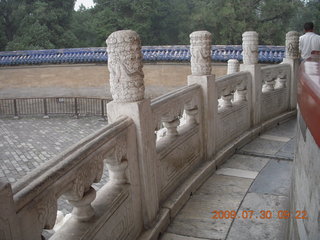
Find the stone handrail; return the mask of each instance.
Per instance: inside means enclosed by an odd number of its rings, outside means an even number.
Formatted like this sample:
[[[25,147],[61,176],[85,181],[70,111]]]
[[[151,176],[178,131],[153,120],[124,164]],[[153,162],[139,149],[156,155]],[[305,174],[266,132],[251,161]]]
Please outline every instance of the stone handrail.
[[[0,185],[0,200],[7,203],[6,211],[11,211],[6,225],[0,225],[0,230],[6,234],[14,222],[21,234],[19,237],[5,239],[40,239],[42,228],[52,228],[55,222],[57,199],[63,194],[74,207],[72,215],[53,236],[53,239],[136,239],[140,234],[140,239],[156,239],[186,202],[192,192],[196,190],[227,156],[231,155],[239,148],[269,127],[294,116],[296,103],[295,69],[299,60],[292,54],[288,54],[285,63],[271,67],[261,67],[258,63],[258,34],[254,32],[247,32],[243,34],[244,63],[240,65],[240,72],[236,72],[238,67],[233,68],[232,74],[216,79],[211,73],[211,32],[199,31],[190,34],[191,73],[187,86],[151,101],[144,97],[144,75],[142,69],[141,43],[138,34],[130,30],[123,30],[112,33],[107,39],[109,62],[111,93],[114,100],[107,104],[109,125],[38,169],[14,185],[12,195],[10,185]],[[110,181],[97,192],[90,186],[96,181],[100,181],[104,158],[110,175]],[[165,130],[164,136],[156,139],[155,131]],[[298,47],[296,42],[292,43],[290,39],[288,51]],[[186,123],[180,124],[181,116],[186,118]],[[275,86],[271,83],[276,78],[280,79]],[[263,90],[265,81],[268,85],[267,91]]]
[[[290,86],[290,75],[290,70],[291,68],[289,64],[278,64],[280,65],[270,66],[266,66],[261,68],[261,79],[263,84],[263,88],[262,91],[264,92],[268,92],[281,88],[285,88],[286,86]]]
[[[200,94],[201,96],[200,88],[197,84],[192,86],[187,86],[171,92],[167,94],[154,99],[151,102],[151,106],[155,130],[159,130],[163,124],[167,128],[171,123],[175,122],[178,124],[175,128],[180,125],[179,118],[181,118],[184,111],[186,111],[186,113],[189,117],[188,122],[196,123],[196,115],[198,115],[198,109],[201,109],[200,104]],[[168,129],[168,135],[173,136],[178,133],[175,130],[172,131]],[[189,115],[192,111],[193,115]]]
[[[216,80],[217,97],[219,100],[218,112],[216,118],[217,125],[220,127],[216,129],[216,149],[219,150],[226,144],[231,140],[237,137],[250,128],[252,124],[252,115],[251,117],[252,106],[251,101],[252,103],[251,91],[252,93],[251,81],[252,81],[250,72],[246,72],[244,71],[224,76]]]
[[[160,201],[167,199],[172,191],[177,188],[185,178],[186,174],[192,170],[196,165],[200,163],[203,158],[202,137],[203,119],[201,118],[202,114],[201,95],[201,89],[199,85],[194,84],[177,90],[155,99],[151,103],[151,107],[155,130],[158,130],[163,124],[165,132],[163,137],[159,138],[156,142],[156,147],[159,177],[158,182],[158,187],[160,190]],[[185,122],[180,121],[184,112]]]
[[[261,70],[262,92],[261,97],[261,120],[265,121],[277,115],[290,109],[290,97],[291,75],[291,68],[290,64],[278,64],[280,65],[262,67]]]
[[[81,235],[86,234],[90,237],[89,231],[94,233],[99,226],[99,217],[100,213],[95,212],[100,208],[99,203],[93,204],[96,197],[96,191],[91,185],[95,182],[100,182],[105,164],[109,172],[109,190],[102,190],[98,192],[105,195],[112,192],[110,188],[130,187],[126,184],[134,184],[134,173],[126,174],[129,165],[132,166],[136,163],[129,163],[129,161],[135,161],[135,157],[130,155],[130,148],[134,150],[134,146],[130,140],[130,147],[128,147],[128,140],[135,136],[129,136],[129,129],[133,122],[128,118],[124,117],[82,140],[80,143],[72,147],[40,167],[13,185],[13,197],[16,207],[18,221],[22,227],[20,229],[23,239],[40,239],[42,228],[49,229],[54,226],[57,212],[57,199],[62,195],[66,198],[73,207],[72,216],[70,220],[65,223],[63,232],[57,232],[58,237],[53,236],[53,238],[77,239],[78,233],[73,233],[74,237],[70,237],[67,228],[68,224],[75,220],[82,222],[83,225],[90,220],[89,229],[84,232],[80,230]],[[129,197],[133,197],[130,188],[128,190]]]
[[[250,103],[249,95],[251,91],[250,80],[251,76],[249,72],[238,72],[240,73],[235,73],[218,78],[217,77],[216,84],[217,94],[218,98],[221,98],[221,103],[219,107],[219,111],[222,111],[227,109],[231,109],[233,105],[238,104],[244,101],[248,101],[248,99]]]

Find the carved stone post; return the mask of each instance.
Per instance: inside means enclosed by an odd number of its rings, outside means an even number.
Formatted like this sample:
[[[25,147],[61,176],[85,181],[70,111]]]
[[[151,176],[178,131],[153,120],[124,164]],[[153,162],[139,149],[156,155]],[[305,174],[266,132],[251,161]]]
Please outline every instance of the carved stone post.
[[[6,183],[0,182],[0,209],[1,213],[0,222],[0,239],[11,240],[18,240],[23,239],[20,234],[20,227],[18,223],[18,219],[16,213],[13,198],[11,186],[9,183]]]
[[[203,123],[199,123],[203,125],[204,138],[205,148],[204,150],[206,159],[210,159],[215,152],[215,120],[214,116],[218,113],[218,101],[216,92],[215,87],[215,76],[211,72],[211,33],[206,31],[197,31],[190,34],[190,39],[191,65],[191,69],[192,75],[188,75],[188,84],[190,85],[195,83],[200,85],[202,89],[203,95],[204,110]]]
[[[142,67],[142,60],[141,47],[139,35],[135,32],[130,30],[123,30],[112,33],[106,41],[108,54],[108,66],[110,73],[110,77],[111,93],[114,100],[107,105],[109,123],[114,122],[120,115],[127,115],[134,121],[136,128],[137,139],[138,157],[139,161],[143,217],[145,228],[151,228],[157,216],[159,208],[159,192],[157,186],[157,178],[155,140],[155,136],[152,121],[151,107],[149,99],[144,99],[144,84]]]
[[[197,31],[190,34],[190,40],[191,46],[190,44],[191,60],[191,69],[192,75],[197,76],[207,75],[211,75],[212,66],[211,65],[211,33],[206,31]]]
[[[251,83],[252,91],[252,105],[251,112],[252,122],[254,126],[260,123],[261,113],[261,99],[262,87],[261,72],[261,68],[258,64],[258,33],[253,31],[249,31],[242,34],[243,45],[242,43],[243,51],[243,64],[240,65],[240,71],[249,71],[252,76],[252,85]]]
[[[299,51],[299,33],[295,31],[291,31],[286,34],[286,55],[284,59],[283,58],[283,63],[286,63],[291,65],[291,72],[290,91],[290,106],[291,110],[296,108],[297,100],[297,74],[299,66],[299,60],[300,56]]]
[[[229,59],[227,63],[228,64],[227,67],[227,74],[232,74],[238,72],[239,72],[240,65],[238,60],[236,59]]]
[[[107,40],[108,62],[108,68],[110,72],[110,89],[112,97],[115,102],[131,102],[138,101],[144,99],[144,83],[143,79],[144,75],[142,69],[142,61],[141,63],[142,56],[141,52],[140,39],[137,33],[133,32],[135,31],[128,30],[121,31],[115,32],[109,36]]]
[[[242,37],[243,43],[242,42],[243,52],[243,63],[247,65],[257,64],[258,62],[258,33],[257,33],[253,31],[249,31],[244,33],[243,33]]]

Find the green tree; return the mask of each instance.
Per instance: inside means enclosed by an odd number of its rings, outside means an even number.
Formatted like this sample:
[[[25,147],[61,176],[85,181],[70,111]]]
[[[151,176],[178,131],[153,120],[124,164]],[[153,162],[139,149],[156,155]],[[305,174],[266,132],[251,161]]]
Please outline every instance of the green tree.
[[[41,0],[0,0],[0,50],[5,50],[80,47],[105,46],[105,40],[108,35],[115,31],[123,29],[131,29],[139,33],[143,45],[189,44],[189,34],[194,31],[201,30],[209,30],[213,35],[213,44],[241,44],[243,32],[253,30],[259,33],[260,44],[284,44],[285,33],[291,30],[302,30],[303,23],[307,21],[313,21],[318,28],[315,30],[320,30],[320,2],[316,0],[305,1],[301,0],[95,0],[95,6],[89,10],[82,6],[77,12],[73,9],[75,0],[57,0],[53,1]]]
[[[49,48],[62,48],[75,46],[76,42],[76,38],[73,33],[69,30],[72,17],[73,9],[75,0],[57,0],[53,1],[37,0],[23,0],[21,1],[15,0],[4,1],[1,9],[2,21],[4,24],[2,25],[5,30],[7,43],[6,50],[38,49]],[[7,20],[3,17],[7,17]]]
[[[320,2],[317,0],[311,0],[309,1],[304,3],[302,8],[301,6],[296,12],[295,10],[294,16],[290,24],[290,28],[303,34],[303,27],[304,23],[309,22],[313,22],[315,25],[315,32],[320,33]]]
[[[92,14],[92,9],[87,9],[82,5],[81,5],[78,11],[74,11],[72,20],[71,25],[71,30],[77,39],[77,43],[74,46],[79,47],[100,46],[101,44],[98,40],[98,36],[97,32],[95,28],[96,20],[93,13]]]
[[[95,28],[101,45],[104,45],[105,40],[106,36],[110,35],[113,31],[127,29],[131,29],[139,33],[141,38],[143,42],[149,42],[151,38],[150,29],[151,31],[151,18],[153,10],[153,4],[155,0],[142,0],[144,1],[136,0],[96,0],[95,2],[96,4],[92,12],[95,17]]]
[[[205,29],[213,33],[213,42],[216,44],[241,44],[241,36],[243,32],[251,30],[257,31],[260,35],[260,44],[282,44],[284,40],[284,35],[289,29],[289,23],[293,16],[296,9],[303,6],[299,0],[223,0],[211,1],[207,0],[194,0],[197,4],[190,18],[191,30]]]
[[[258,9],[257,24],[256,28],[259,33],[260,38],[262,44],[266,44],[271,45],[271,44],[278,45],[283,45],[285,40],[285,35],[288,31],[293,30],[290,25],[293,20],[295,16],[295,12],[299,11],[299,9],[303,8],[303,3],[298,0],[281,0],[283,1],[275,0],[264,0],[266,1],[261,1]]]

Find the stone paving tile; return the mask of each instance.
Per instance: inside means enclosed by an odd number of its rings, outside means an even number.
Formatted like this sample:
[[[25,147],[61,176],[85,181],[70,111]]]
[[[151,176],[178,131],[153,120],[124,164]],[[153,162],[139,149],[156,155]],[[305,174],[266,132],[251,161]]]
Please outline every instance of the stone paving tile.
[[[261,171],[249,190],[249,192],[252,192],[264,194],[270,194],[274,195],[289,196],[289,191],[291,183],[292,163],[291,161],[282,161],[270,160],[266,167]]]
[[[296,134],[296,119],[291,119],[293,120],[289,120],[289,121],[279,125],[265,132],[264,134],[269,135],[273,135],[283,137],[293,138]]]
[[[203,238],[198,238],[190,237],[182,235],[178,235],[170,233],[164,233],[164,235],[159,239],[162,240],[207,240]]]
[[[235,154],[223,164],[219,167],[222,168],[231,168],[245,170],[252,171],[256,171],[258,172],[264,168],[267,163],[268,163],[270,159],[261,157],[252,156],[237,154]]]
[[[250,153],[257,154],[263,156],[275,156],[276,153],[286,144],[285,142],[275,141],[263,139],[258,137],[251,142],[249,143],[239,150],[240,153],[246,154]]]
[[[212,211],[227,211],[236,210],[240,204],[253,180],[244,178],[219,175],[214,174],[195,192],[178,214],[168,228],[167,232],[175,234],[188,236],[196,238],[215,239],[224,239],[226,236],[232,222],[232,219],[212,219]]]
[[[292,154],[294,143],[295,121],[290,121],[276,128],[281,134],[274,130],[270,130],[266,138],[258,138],[245,146],[246,151],[234,155],[223,164],[219,168],[218,172],[222,170],[228,170],[229,174],[246,171],[259,173],[255,179],[242,178],[213,174],[193,195],[170,224],[166,232],[163,236],[163,239],[181,240],[185,237],[190,237],[204,239],[219,239],[238,240],[257,239],[280,240],[284,239],[286,220],[280,219],[277,215],[279,211],[288,210],[288,194],[290,185],[292,166],[292,162],[285,160],[275,160],[277,155]],[[225,211],[238,210],[236,219],[209,219],[208,212],[216,210],[220,210]],[[259,217],[260,211],[267,211],[271,210],[273,215],[272,219],[263,219]],[[254,211],[255,215],[251,218],[242,217],[242,211]],[[262,156],[251,156],[256,153]],[[241,181],[249,181],[245,183]]]
[[[280,157],[284,158],[293,159],[294,157],[296,145],[296,138],[293,138],[283,146],[275,155],[276,157]]]
[[[285,219],[278,218],[278,212],[288,210],[288,197],[282,196],[278,196],[263,194],[252,193],[248,193],[242,203],[237,215],[239,215],[245,212],[253,211],[252,217],[245,218],[241,217],[235,219],[228,235],[227,240],[281,240],[285,239],[285,228],[287,223]],[[264,214],[269,211],[266,219]],[[242,215],[246,216],[245,214]]]
[[[10,183],[14,183],[23,176],[62,151],[73,145],[81,139],[96,131],[106,125],[106,121],[100,121],[103,119],[96,117],[89,117],[77,119],[66,117],[56,117],[47,119],[39,118],[4,119],[0,119],[0,181],[9,181]]]
[[[48,119],[24,117],[20,119],[0,119],[0,181],[7,181],[13,184],[18,180],[34,169],[69,147],[76,143],[81,139],[98,130],[105,126],[107,122],[98,117],[86,117],[77,119],[68,117],[52,117]],[[61,196],[58,200],[58,210],[62,211],[64,215],[72,212],[72,206]],[[98,189],[104,185],[108,180],[108,172],[106,168],[102,178],[99,183],[93,185],[94,188]]]

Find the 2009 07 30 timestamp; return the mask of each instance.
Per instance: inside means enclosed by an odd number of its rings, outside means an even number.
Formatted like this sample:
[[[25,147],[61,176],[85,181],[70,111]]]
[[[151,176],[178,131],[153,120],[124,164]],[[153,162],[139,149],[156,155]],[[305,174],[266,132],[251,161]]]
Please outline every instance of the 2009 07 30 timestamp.
[[[287,219],[291,218],[300,219],[307,219],[308,217],[307,211],[300,211],[298,210],[294,212],[291,212],[287,210],[272,211],[268,210],[255,211],[251,210],[245,210],[236,212],[235,210],[223,210],[225,211],[220,210],[216,210],[211,212],[213,214],[211,218],[214,219],[267,219],[275,219],[273,218],[282,219]]]

